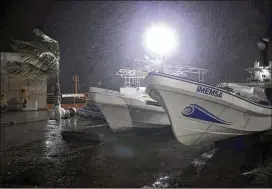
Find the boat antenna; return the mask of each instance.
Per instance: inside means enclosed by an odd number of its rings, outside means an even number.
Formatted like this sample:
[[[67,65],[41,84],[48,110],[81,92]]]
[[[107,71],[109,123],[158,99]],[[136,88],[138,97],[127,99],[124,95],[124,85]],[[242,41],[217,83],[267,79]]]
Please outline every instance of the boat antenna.
[[[270,63],[268,62],[272,61],[272,2],[267,2],[270,4],[269,17],[269,22],[268,29],[266,33],[266,36],[262,38],[258,41],[257,46],[260,51],[260,66],[269,66]]]
[[[268,61],[271,62],[272,62],[272,3],[270,0],[270,19],[268,33],[269,42],[268,47]]]

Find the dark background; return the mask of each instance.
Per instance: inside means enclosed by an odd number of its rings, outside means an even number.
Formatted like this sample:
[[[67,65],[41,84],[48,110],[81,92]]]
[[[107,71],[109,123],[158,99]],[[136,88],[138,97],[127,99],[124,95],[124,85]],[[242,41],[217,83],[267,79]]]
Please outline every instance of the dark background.
[[[271,5],[270,1],[207,1],[166,1],[162,2],[138,1],[117,2],[113,1],[67,1],[45,0],[28,0],[20,1],[13,0],[5,2],[1,8],[1,18],[2,16],[0,50],[6,52],[12,51],[9,44],[9,39],[31,40],[33,28],[37,27],[51,37],[59,41],[61,57],[61,92],[73,92],[73,85],[72,76],[78,73],[80,81],[80,92],[87,92],[89,86],[95,86],[100,82],[103,87],[117,89],[122,85],[121,78],[115,74],[123,63],[129,59],[142,58],[145,53],[142,47],[142,34],[145,28],[156,21],[164,21],[174,27],[179,32],[179,51],[168,59],[169,63],[174,64],[195,66],[210,69],[214,73],[206,80],[213,83],[228,81],[242,82],[247,76],[243,69],[253,66],[254,61],[259,59],[259,53],[256,47],[257,40],[265,35],[268,29],[269,12]],[[48,82],[49,87],[53,82],[52,78]]]

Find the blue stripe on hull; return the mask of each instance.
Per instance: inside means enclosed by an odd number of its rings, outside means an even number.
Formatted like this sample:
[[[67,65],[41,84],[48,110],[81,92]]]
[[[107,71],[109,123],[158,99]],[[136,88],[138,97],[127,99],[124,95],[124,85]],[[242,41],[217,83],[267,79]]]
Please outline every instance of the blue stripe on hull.
[[[229,122],[227,122],[219,118],[208,111],[202,107],[198,105],[194,104],[192,104],[184,108],[184,109],[182,113],[183,116],[195,119],[203,120],[204,121],[216,123],[229,125],[233,123]]]

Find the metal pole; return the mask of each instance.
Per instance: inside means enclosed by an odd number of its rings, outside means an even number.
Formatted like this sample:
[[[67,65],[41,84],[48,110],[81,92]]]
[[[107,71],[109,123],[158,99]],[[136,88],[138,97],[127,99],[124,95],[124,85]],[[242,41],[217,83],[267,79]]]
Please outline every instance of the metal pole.
[[[74,75],[76,76],[73,76],[73,79],[75,88],[75,92],[77,95],[78,91],[78,81],[79,83],[78,75]]]
[[[75,89],[75,94],[79,93],[78,92],[78,81],[79,83],[78,75],[74,75],[73,78]],[[74,108],[75,106],[75,96],[74,98]]]

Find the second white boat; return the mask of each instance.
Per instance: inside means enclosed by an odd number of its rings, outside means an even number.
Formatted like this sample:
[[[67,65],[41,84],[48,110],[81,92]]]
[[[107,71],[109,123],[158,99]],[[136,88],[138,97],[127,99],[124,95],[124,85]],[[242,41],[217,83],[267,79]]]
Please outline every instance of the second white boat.
[[[145,88],[120,88],[120,92],[104,89],[93,87],[91,87],[89,92],[89,98],[98,105],[100,110],[104,116],[111,129],[116,132],[121,131],[129,130],[133,128],[157,128],[170,126],[169,118],[166,113],[160,105],[144,93]]]

